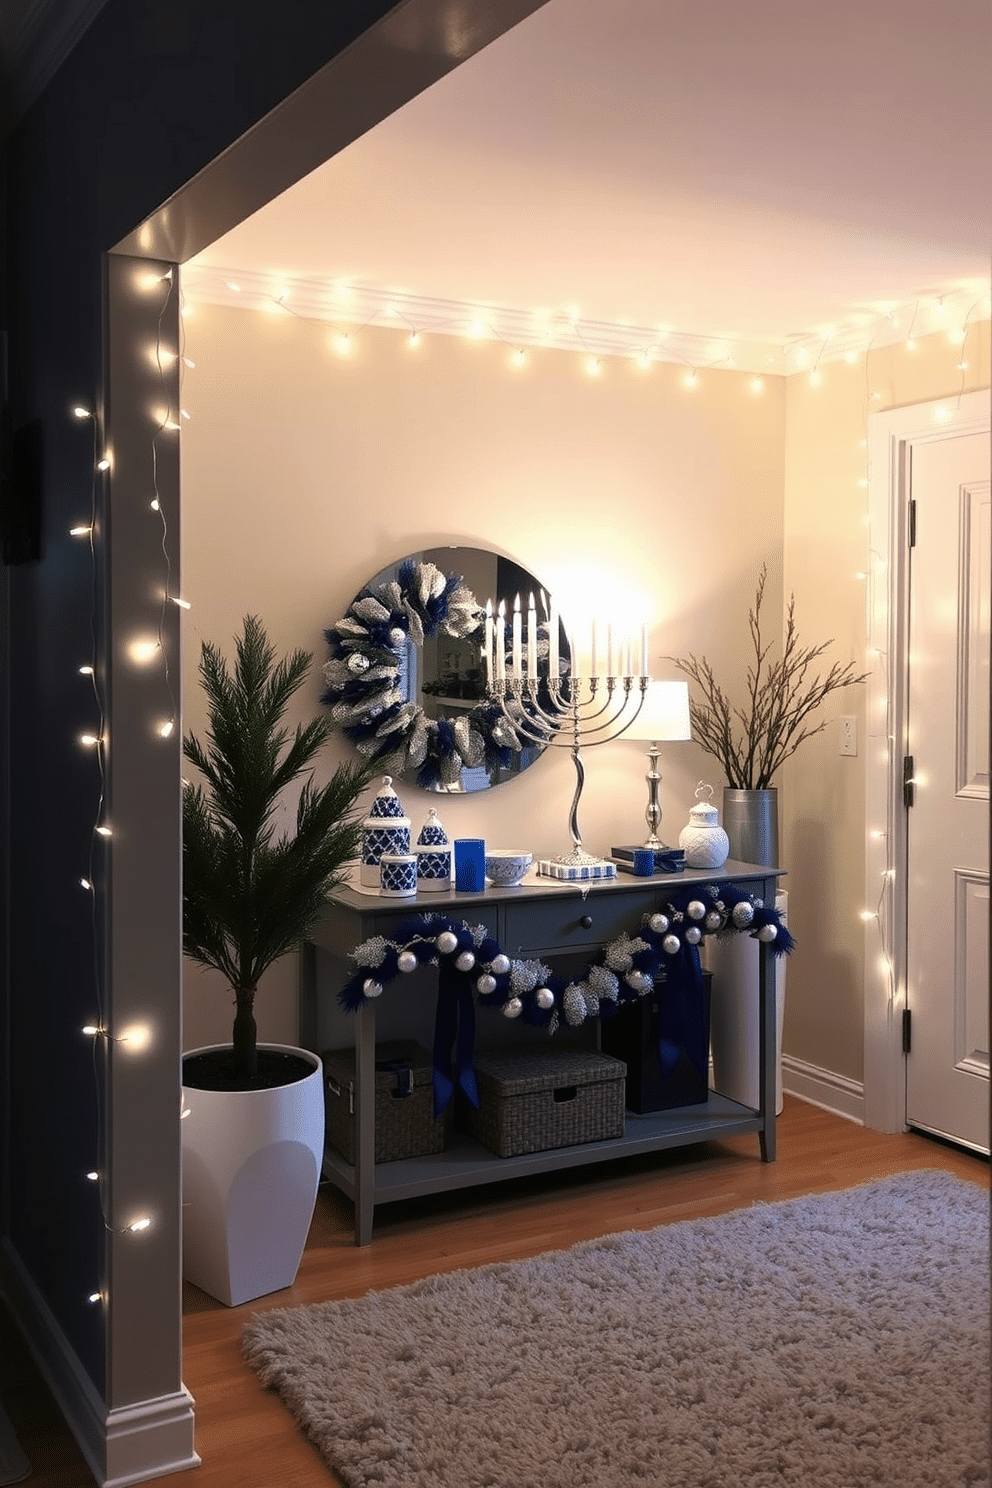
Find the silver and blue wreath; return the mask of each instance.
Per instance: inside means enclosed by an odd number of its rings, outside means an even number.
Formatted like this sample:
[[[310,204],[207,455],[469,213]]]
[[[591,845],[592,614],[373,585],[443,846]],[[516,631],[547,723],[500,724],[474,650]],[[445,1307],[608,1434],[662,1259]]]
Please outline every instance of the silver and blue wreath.
[[[509,768],[525,743],[534,743],[535,722],[529,718],[527,732],[518,731],[497,701],[486,698],[457,719],[428,719],[417,702],[408,699],[402,686],[401,665],[407,645],[440,633],[462,640],[481,630],[485,614],[459,574],[445,574],[432,563],[410,559],[401,563],[395,580],[364,589],[349,607],[344,617],[324,632],[331,654],[323,669],[327,687],[321,699],[356,749],[389,773],[414,778],[420,787],[431,790],[458,785],[463,768],[483,766],[490,776]]]

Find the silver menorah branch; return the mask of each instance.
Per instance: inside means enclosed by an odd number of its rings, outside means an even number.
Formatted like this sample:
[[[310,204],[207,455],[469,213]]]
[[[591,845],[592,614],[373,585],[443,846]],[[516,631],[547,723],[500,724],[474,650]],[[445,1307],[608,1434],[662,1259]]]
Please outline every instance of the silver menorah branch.
[[[577,816],[585,778],[582,749],[617,740],[631,727],[641,710],[650,681],[646,664],[646,636],[642,629],[640,673],[633,672],[633,645],[619,646],[622,671],[614,671],[612,636],[608,631],[605,672],[597,674],[595,629],[590,654],[590,675],[583,677],[570,669],[561,675],[558,618],[553,602],[546,614],[547,624],[538,626],[533,597],[529,610],[526,648],[523,644],[519,598],[514,610],[512,647],[507,659],[504,616],[487,613],[487,660],[490,697],[498,703],[505,719],[519,741],[569,749],[575,771],[575,787],[568,816],[572,850],[541,863],[541,871],[560,878],[614,877],[616,864],[584,850]],[[546,628],[547,640],[542,643],[538,633]],[[577,656],[572,646],[570,666]]]

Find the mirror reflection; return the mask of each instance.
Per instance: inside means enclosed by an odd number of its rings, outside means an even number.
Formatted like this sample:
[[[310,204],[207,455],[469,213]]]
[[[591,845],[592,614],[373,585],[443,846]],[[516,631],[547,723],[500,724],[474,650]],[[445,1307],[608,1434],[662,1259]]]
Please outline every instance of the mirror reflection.
[[[477,791],[513,778],[537,760],[547,747],[515,732],[488,688],[485,630],[486,604],[510,614],[518,597],[525,613],[533,595],[538,635],[546,654],[549,596],[537,577],[512,560],[485,549],[446,545],[409,554],[375,574],[349,607],[346,616],[326,632],[332,655],[324,670],[329,685],[325,697],[342,729],[360,751],[380,762],[385,772],[426,789],[451,793]],[[560,635],[561,669],[568,672],[569,654],[563,630]]]

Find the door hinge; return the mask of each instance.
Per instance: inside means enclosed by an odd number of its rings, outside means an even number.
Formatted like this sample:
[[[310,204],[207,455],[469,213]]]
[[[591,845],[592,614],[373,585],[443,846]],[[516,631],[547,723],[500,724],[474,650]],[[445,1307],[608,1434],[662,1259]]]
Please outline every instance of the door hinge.
[[[910,548],[915,547],[917,536],[917,503],[915,499],[910,499],[908,505],[908,544]]]
[[[907,1054],[911,1053],[912,1033],[912,1014],[910,1008],[904,1008],[902,1014],[902,1053]]]
[[[906,755],[903,762],[903,795],[904,805],[908,808],[914,805],[915,799],[914,756]]]

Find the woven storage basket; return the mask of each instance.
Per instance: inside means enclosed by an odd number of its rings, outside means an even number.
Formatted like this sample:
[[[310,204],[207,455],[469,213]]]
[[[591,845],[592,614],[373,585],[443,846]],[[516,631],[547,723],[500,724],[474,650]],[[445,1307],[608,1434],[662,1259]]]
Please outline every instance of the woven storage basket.
[[[377,1044],[375,1084],[375,1162],[386,1162],[441,1152],[445,1147],[446,1132],[444,1119],[433,1119],[433,1073],[430,1052],[412,1041]],[[321,1054],[324,1072],[326,1140],[349,1163],[355,1162],[354,1080],[355,1076],[355,1050],[351,1047]],[[381,1067],[399,1064],[401,1069]]]
[[[481,1100],[477,1111],[465,1101],[461,1107],[465,1129],[498,1155],[504,1157],[623,1136],[624,1126],[624,1079],[627,1067],[621,1060],[593,1052],[560,1052],[541,1054],[533,1053],[480,1055],[475,1062]]]

